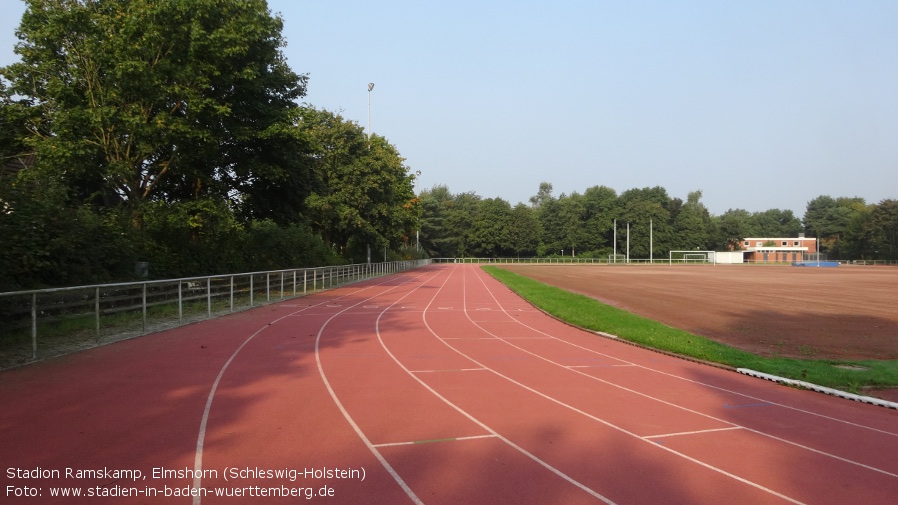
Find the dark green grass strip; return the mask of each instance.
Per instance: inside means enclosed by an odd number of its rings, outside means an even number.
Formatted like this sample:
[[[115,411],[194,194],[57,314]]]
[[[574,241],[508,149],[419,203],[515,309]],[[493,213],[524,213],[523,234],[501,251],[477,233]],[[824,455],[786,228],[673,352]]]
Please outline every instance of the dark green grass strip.
[[[746,368],[782,377],[799,380],[854,393],[864,394],[864,389],[898,387],[898,361],[892,360],[836,361],[762,357],[686,332],[602,303],[594,299],[553,287],[497,267],[485,266],[484,270],[537,307],[558,318],[581,328],[612,334],[622,339],[652,348],[684,356],[737,368]],[[865,370],[846,370],[835,365],[852,365]]]

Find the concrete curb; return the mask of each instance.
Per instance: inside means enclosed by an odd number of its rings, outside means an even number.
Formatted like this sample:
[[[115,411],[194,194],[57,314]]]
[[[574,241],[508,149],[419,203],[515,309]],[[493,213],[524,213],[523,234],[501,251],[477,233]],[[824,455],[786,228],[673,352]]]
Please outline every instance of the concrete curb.
[[[829,395],[860,402],[892,409],[898,410],[898,403],[888,401],[876,398],[849,393],[803,381],[784,378],[744,368],[737,368],[736,371],[743,374],[787,385],[800,387]]]

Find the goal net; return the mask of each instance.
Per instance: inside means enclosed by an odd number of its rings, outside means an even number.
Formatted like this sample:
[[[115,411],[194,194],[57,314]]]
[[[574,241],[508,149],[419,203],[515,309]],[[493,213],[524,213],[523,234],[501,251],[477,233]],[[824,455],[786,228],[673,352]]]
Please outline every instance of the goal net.
[[[714,250],[713,251],[680,250],[682,251],[669,251],[669,264],[714,264],[716,259]]]

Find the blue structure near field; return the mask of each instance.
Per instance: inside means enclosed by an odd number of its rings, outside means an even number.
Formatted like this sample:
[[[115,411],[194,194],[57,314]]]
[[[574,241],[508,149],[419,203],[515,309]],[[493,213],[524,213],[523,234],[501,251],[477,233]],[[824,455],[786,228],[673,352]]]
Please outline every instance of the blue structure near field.
[[[791,266],[806,267],[838,267],[840,264],[840,262],[834,261],[809,261],[805,262],[793,262]]]

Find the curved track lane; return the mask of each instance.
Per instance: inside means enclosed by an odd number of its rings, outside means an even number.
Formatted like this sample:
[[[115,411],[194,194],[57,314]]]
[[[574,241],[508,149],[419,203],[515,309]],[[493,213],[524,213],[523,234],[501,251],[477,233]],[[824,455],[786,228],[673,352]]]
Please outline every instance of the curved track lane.
[[[567,326],[542,314],[473,265],[436,265],[9,371],[0,375],[0,401],[9,406],[0,415],[4,439],[0,460],[5,468],[62,472],[32,479],[6,474],[5,486],[39,485],[45,503],[95,503],[99,498],[49,499],[51,486],[94,488],[100,492],[136,488],[130,503],[290,503],[308,495],[332,503],[891,503],[898,492],[898,412],[797,390],[637,348]],[[138,469],[148,478],[137,481],[102,474],[73,480],[64,469]]]

